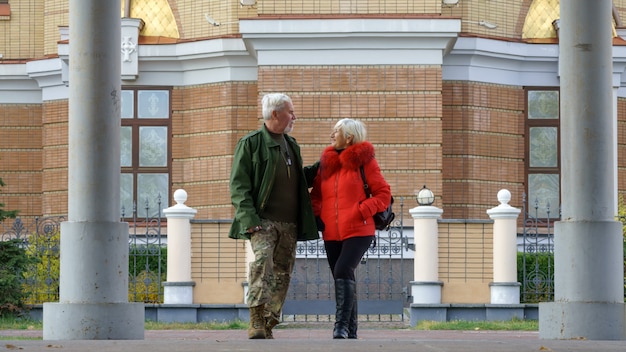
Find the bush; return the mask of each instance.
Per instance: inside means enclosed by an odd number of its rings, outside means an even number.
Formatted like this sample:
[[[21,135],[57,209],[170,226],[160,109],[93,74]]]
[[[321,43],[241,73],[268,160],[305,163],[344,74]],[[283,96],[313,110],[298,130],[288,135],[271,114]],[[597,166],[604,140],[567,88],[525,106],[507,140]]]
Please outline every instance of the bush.
[[[26,254],[35,259],[36,264],[31,266],[24,276],[24,288],[29,289],[26,301],[27,304],[38,304],[44,302],[55,302],[59,300],[60,253],[60,233],[58,229],[52,232],[38,235],[34,234],[30,236],[30,241],[26,249]]]
[[[145,271],[165,273],[167,272],[167,247],[156,245],[131,245],[129,251],[129,274],[131,275]]]
[[[521,303],[528,303],[549,302],[554,300],[554,258],[552,253],[517,253],[517,266],[518,282],[526,284],[526,287],[522,286],[520,294]],[[526,277],[524,277],[524,269],[525,267],[526,271]],[[524,267],[524,257],[526,259]]]
[[[0,296],[0,317],[13,316],[17,316],[21,314],[25,306],[24,302],[27,295],[22,285],[23,275],[29,265],[33,264],[35,260],[27,255],[26,250],[21,247],[22,241],[18,239],[14,239],[6,241],[0,241],[0,292],[3,292]]]
[[[161,292],[161,282],[165,280],[165,274],[162,274],[160,279],[156,272],[143,271],[133,277],[129,275],[129,287],[128,298],[129,302],[158,303],[163,303]]]
[[[8,218],[15,218],[19,212],[16,210],[7,211],[3,209],[5,205],[4,203],[0,203],[0,222]],[[4,186],[5,185],[1,178],[0,179],[0,187]]]
[[[132,245],[129,251],[129,293],[128,291],[129,302],[162,303],[162,292],[161,283],[166,280],[167,268],[167,248],[162,246],[154,245]]]

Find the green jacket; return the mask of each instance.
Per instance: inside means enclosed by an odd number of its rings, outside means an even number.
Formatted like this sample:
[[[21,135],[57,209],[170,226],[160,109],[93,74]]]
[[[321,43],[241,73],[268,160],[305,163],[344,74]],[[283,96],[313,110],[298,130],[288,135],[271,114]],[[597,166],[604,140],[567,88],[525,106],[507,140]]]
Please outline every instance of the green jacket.
[[[235,208],[235,214],[229,234],[230,239],[250,239],[250,235],[246,232],[248,228],[261,224],[261,220],[258,214],[266,205],[267,198],[271,193],[274,184],[276,168],[281,161],[279,145],[273,139],[264,124],[261,129],[250,133],[239,141],[235,149],[230,179],[230,190],[232,203]],[[302,166],[303,162],[298,144],[292,136],[284,135],[296,155],[295,159],[299,170],[300,183],[299,192],[298,241],[319,239],[319,237],[309,195],[307,180]]]

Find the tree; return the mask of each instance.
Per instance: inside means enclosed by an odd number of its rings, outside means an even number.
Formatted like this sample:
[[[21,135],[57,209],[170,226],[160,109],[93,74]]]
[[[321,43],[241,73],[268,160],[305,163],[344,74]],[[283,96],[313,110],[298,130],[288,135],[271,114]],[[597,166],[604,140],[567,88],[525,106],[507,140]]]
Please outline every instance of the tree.
[[[2,296],[0,296],[0,318],[12,315],[16,316],[22,313],[26,296],[21,283],[23,279],[23,274],[29,266],[35,262],[35,258],[29,257],[21,245],[23,240],[17,239],[12,239],[5,241],[0,241],[0,292],[2,292]]]
[[[8,218],[14,218],[17,216],[18,212],[17,210],[7,211],[3,209],[5,205],[4,203],[0,203],[0,222],[1,222]],[[5,185],[2,179],[0,177],[0,187],[4,186]]]
[[[6,240],[0,241],[0,292],[3,293],[0,300],[0,318],[9,315],[19,314],[22,310],[25,296],[20,283],[21,274],[24,270],[32,261],[21,247],[21,240],[17,239]],[[8,211],[4,209],[5,204],[0,202],[0,223],[8,218],[16,218],[18,211],[16,210]],[[5,185],[0,177],[0,187]]]

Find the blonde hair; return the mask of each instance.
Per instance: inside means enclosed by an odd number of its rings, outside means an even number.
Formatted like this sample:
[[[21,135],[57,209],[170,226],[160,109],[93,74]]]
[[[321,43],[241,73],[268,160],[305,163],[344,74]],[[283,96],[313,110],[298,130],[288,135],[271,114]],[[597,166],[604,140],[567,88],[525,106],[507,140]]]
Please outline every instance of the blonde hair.
[[[362,122],[354,119],[345,118],[338,121],[335,126],[335,130],[341,130],[343,134],[344,138],[352,136],[352,143],[359,143],[365,141],[367,133],[365,126]]]

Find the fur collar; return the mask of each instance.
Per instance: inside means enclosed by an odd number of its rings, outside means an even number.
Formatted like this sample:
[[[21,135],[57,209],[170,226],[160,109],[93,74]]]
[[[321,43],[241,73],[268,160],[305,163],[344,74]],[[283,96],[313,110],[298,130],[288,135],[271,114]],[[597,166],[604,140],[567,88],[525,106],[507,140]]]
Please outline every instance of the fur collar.
[[[340,154],[331,146],[327,147],[323,152],[320,161],[321,174],[322,178],[327,178],[342,168],[352,170],[357,170],[362,165],[366,164],[375,158],[374,146],[369,142],[365,141],[353,145],[345,149]]]

